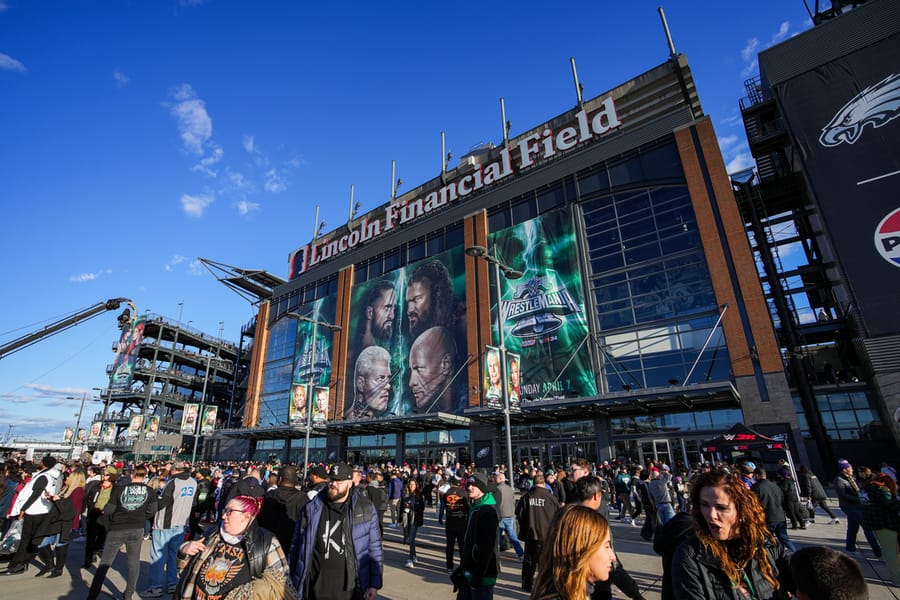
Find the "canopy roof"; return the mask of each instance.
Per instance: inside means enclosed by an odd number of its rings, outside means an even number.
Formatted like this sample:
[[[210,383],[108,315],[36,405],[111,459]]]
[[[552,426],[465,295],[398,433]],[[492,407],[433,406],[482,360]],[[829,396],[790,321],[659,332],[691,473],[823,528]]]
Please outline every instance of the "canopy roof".
[[[741,423],[736,423],[730,430],[711,440],[703,442],[703,452],[712,452],[744,451],[763,448],[779,450],[785,450],[785,443],[765,436],[758,432],[753,430]]]

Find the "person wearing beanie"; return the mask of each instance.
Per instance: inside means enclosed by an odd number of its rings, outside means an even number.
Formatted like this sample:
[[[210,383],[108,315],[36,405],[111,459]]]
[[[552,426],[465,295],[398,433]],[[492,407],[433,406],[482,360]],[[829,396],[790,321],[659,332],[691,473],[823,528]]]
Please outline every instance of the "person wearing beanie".
[[[499,517],[494,496],[489,490],[487,478],[481,473],[474,473],[467,482],[466,489],[470,503],[470,513],[464,540],[460,568],[464,578],[458,584],[469,587],[468,596],[474,600],[492,598],[499,571]]]
[[[861,553],[857,551],[856,544],[857,535],[861,527],[876,557],[881,558],[881,547],[874,533],[863,525],[863,508],[859,485],[855,479],[852,465],[845,459],[839,459],[838,464],[840,471],[833,482],[838,498],[839,506],[847,518],[847,529],[845,543],[845,549],[847,553],[857,557],[862,557]]]
[[[23,521],[21,537],[17,550],[5,571],[0,572],[0,575],[12,575],[24,573],[27,569],[31,554],[37,550],[33,545],[38,540],[36,534],[46,520],[52,504],[50,497],[58,493],[61,480],[62,464],[58,464],[54,457],[47,455],[41,461],[41,469],[21,489],[9,512],[10,519],[15,518]]]

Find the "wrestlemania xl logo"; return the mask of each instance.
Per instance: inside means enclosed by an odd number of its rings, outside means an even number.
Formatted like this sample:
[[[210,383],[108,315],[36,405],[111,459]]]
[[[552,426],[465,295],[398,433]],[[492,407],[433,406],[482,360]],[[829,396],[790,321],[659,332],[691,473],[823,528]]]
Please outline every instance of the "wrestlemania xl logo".
[[[822,130],[819,141],[823,146],[830,147],[837,146],[842,143],[854,144],[861,136],[866,125],[876,128],[883,126],[900,115],[900,74],[892,74],[880,82],[863,90],[839,110],[829,123]]]
[[[559,277],[544,277],[534,276],[524,283],[516,286],[512,300],[503,303],[505,321],[515,321],[511,334],[520,338],[528,338],[539,337],[555,331],[565,324],[567,315],[580,313],[581,309]]]

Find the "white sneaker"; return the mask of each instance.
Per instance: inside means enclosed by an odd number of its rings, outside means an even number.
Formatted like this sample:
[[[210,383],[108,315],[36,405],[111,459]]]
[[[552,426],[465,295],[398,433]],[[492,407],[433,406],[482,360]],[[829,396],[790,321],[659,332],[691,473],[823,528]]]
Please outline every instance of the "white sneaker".
[[[405,567],[408,568],[413,568],[414,566],[414,561],[412,560],[407,560],[405,564]]]
[[[840,523],[839,519],[835,518],[833,518],[827,523],[830,524],[838,524]]]

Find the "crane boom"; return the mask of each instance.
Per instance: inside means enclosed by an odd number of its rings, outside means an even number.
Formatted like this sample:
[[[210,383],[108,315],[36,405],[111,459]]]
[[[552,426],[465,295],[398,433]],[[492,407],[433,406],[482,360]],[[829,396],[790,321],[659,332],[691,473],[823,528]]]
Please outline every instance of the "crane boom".
[[[44,327],[0,346],[0,359],[29,346],[45,338],[65,330],[77,324],[107,311],[117,310],[124,302],[132,308],[130,313],[126,310],[119,318],[121,324],[123,318],[128,322],[136,311],[132,300],[125,298],[115,298],[100,302],[89,307],[76,312]]]

